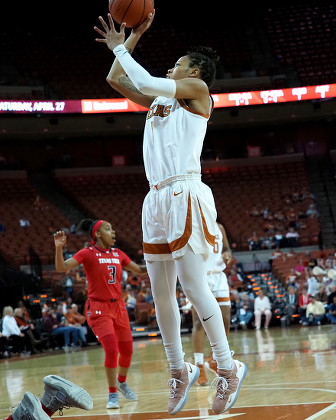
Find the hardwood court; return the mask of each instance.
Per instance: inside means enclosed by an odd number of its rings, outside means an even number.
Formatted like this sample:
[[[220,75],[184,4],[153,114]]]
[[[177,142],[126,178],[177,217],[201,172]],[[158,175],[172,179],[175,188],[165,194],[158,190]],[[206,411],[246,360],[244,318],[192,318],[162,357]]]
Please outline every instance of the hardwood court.
[[[169,378],[167,364],[161,339],[143,340],[135,340],[133,361],[128,380],[129,384],[139,397],[137,402],[127,402],[120,397],[121,409],[108,411],[105,407],[107,398],[107,387],[103,367],[104,355],[101,347],[97,346],[71,353],[56,352],[35,356],[0,361],[0,418],[6,418],[9,414],[9,408],[18,404],[26,390],[38,395],[43,393],[43,377],[52,373],[62,376],[84,387],[92,396],[94,403],[93,411],[88,412],[75,409],[65,410],[63,418],[93,420],[118,420],[187,419],[217,419],[238,418],[244,420],[314,420],[336,420],[336,379],[335,372],[336,326],[328,326],[303,328],[296,327],[254,331],[254,330],[231,332],[229,338],[231,347],[235,352],[235,356],[246,363],[248,371],[237,402],[230,412],[219,416],[214,415],[210,409],[214,393],[210,385],[205,387],[193,386],[190,391],[188,401],[183,410],[174,416],[170,416],[166,411],[169,394],[167,383]],[[187,360],[192,361],[191,339],[190,335],[183,335],[183,342]],[[209,373],[210,383],[214,376]],[[59,417],[57,412],[52,418]]]

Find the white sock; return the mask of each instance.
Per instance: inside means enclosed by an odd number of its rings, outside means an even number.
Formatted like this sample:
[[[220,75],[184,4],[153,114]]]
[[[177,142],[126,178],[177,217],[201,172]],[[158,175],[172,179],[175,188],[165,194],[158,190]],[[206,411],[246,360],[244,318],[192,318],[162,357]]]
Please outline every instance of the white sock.
[[[197,365],[203,365],[204,363],[204,353],[194,353],[194,358],[196,366]]]
[[[185,363],[184,360],[184,353],[182,349],[182,345],[180,341],[177,342],[164,345],[165,350],[168,362],[171,370],[174,369],[181,369],[183,368]]]
[[[233,361],[231,353],[226,341],[223,342],[211,343],[211,346],[213,349],[214,356],[217,363],[218,370],[219,369],[231,370],[233,367]]]

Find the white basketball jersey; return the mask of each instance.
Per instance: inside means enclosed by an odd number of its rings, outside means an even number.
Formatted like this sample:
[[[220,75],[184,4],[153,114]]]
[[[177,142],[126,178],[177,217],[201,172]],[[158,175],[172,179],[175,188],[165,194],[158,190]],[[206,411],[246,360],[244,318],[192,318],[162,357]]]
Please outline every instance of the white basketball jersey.
[[[144,132],[143,152],[145,169],[146,175],[150,185],[155,185],[159,182],[171,177],[184,174],[195,173],[201,173],[201,169],[200,158],[208,120],[213,108],[213,101],[210,96],[210,104],[209,115],[204,115],[188,108],[183,100],[174,98],[156,97],[148,111],[146,121]]]
[[[213,252],[209,254],[207,261],[208,267],[208,271],[216,272],[216,271],[220,272],[225,270],[226,266],[222,257],[223,249],[223,235],[217,223],[215,225],[215,244],[213,250]]]

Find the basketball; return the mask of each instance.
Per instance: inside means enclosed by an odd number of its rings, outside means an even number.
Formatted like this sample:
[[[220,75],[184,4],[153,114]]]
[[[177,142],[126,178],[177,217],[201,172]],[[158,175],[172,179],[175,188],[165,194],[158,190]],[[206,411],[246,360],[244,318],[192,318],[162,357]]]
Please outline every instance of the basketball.
[[[109,10],[113,18],[116,22],[120,24],[125,21],[127,28],[134,28],[138,26],[145,21],[145,20],[150,12],[151,14],[154,10],[154,0],[109,0]]]

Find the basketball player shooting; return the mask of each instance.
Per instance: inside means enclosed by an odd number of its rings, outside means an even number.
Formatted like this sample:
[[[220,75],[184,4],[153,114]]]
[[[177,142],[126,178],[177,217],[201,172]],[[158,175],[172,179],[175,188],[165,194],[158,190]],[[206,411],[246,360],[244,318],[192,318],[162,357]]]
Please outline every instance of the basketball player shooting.
[[[242,362],[232,359],[220,308],[206,281],[207,271],[207,258],[213,248],[215,239],[214,234],[217,214],[211,189],[201,181],[200,157],[207,126],[213,107],[213,101],[209,93],[209,87],[215,78],[217,55],[210,47],[200,47],[178,59],[173,67],[169,69],[165,78],[153,77],[132,58],[131,54],[142,35],[150,26],[154,18],[155,11],[139,26],[133,29],[125,42],[125,23],[120,24],[120,31],[116,31],[112,17],[108,13],[108,24],[101,16],[99,19],[103,29],[95,28],[100,36],[97,41],[105,44],[116,55],[106,80],[111,87],[133,102],[148,108],[144,132],[143,148],[145,172],[151,188],[144,200],[142,214],[143,248],[154,299],[158,322],[171,372],[168,412],[173,415],[180,411],[186,403],[190,386],[197,381],[199,373],[198,367],[184,361],[180,330],[180,314],[176,298],[176,282],[178,277],[185,294],[196,310],[208,337],[217,361],[218,371],[213,383],[216,393],[212,406],[214,413],[221,414],[231,408],[237,399],[241,384],[246,374],[246,366]]]

